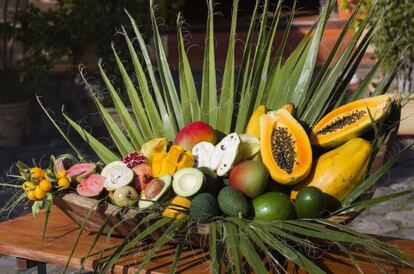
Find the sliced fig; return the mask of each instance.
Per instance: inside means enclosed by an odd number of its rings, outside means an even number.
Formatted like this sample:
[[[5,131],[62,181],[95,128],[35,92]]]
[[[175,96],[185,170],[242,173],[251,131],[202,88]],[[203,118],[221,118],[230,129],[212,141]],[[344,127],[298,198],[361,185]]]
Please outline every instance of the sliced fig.
[[[81,180],[76,189],[78,194],[85,197],[95,197],[100,195],[103,190],[104,186],[105,178],[101,175],[97,174],[93,174]]]
[[[74,165],[67,170],[67,176],[70,177],[71,181],[73,181],[78,183],[83,179],[95,173],[96,169],[96,165],[92,163],[79,163]]]

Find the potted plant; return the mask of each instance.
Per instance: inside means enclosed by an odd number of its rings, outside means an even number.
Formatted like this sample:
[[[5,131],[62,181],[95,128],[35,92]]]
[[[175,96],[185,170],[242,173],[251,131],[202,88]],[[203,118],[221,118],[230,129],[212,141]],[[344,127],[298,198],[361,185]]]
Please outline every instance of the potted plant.
[[[0,147],[10,147],[17,146],[22,142],[28,105],[27,96],[27,91],[24,87],[21,78],[19,65],[20,61],[16,58],[16,54],[19,49],[19,45],[16,40],[17,34],[17,22],[16,17],[20,8],[18,4],[12,10],[10,5],[8,5],[8,1],[4,1],[3,12],[3,21],[0,25],[0,42],[1,40],[0,55],[1,64],[0,69],[0,82],[2,88],[0,94],[0,129]]]

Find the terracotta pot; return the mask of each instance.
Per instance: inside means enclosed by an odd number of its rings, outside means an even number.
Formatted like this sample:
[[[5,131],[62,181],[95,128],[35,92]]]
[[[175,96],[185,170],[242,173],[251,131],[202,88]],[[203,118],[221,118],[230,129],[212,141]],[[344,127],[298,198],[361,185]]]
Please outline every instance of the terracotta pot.
[[[6,104],[0,105],[0,147],[16,147],[22,144],[23,139],[25,131],[25,127],[27,115],[27,111],[29,106],[29,102],[27,100],[26,102],[22,102],[10,104]]]

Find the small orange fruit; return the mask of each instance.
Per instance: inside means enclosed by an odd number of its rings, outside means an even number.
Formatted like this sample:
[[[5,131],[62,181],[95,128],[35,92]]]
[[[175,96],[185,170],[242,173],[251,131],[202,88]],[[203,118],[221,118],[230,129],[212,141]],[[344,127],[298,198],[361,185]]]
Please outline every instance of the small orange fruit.
[[[39,186],[42,191],[47,192],[51,190],[52,189],[52,185],[50,181],[43,179],[44,180],[40,181]]]
[[[41,186],[36,186],[35,191],[34,189],[35,198],[38,200],[40,200],[44,198],[45,196],[45,192],[39,187]]]
[[[30,190],[26,193],[28,200],[29,200],[33,201],[36,200],[35,192],[34,190]]]
[[[45,178],[45,174],[44,170],[38,167],[34,167],[32,168],[31,169],[31,178],[34,179],[41,179]]]
[[[66,170],[62,169],[63,170],[59,170],[56,174],[56,176],[58,179],[66,177]]]
[[[30,190],[34,190],[35,186],[32,182],[28,181],[25,181],[23,184],[23,189],[26,193],[27,192]]]
[[[70,182],[68,178],[66,177],[62,177],[64,178],[60,178],[58,181],[58,185],[60,188],[67,189],[70,187]]]

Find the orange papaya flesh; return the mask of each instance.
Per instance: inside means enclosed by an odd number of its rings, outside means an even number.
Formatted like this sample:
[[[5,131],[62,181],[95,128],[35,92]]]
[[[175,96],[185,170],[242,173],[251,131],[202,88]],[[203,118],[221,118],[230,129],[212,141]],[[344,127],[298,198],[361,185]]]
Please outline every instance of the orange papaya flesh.
[[[260,132],[261,154],[262,160],[269,172],[273,180],[279,183],[288,185],[296,183],[306,178],[310,171],[312,163],[312,151],[309,139],[303,127],[293,117],[285,108],[280,110],[270,112],[260,118]]]
[[[352,102],[335,109],[326,115],[313,127],[311,135],[311,143],[325,148],[332,148],[340,146],[352,138],[361,136],[372,127],[373,121],[377,121],[383,118],[387,113],[391,104],[391,97],[386,95],[379,96],[363,99]]]

